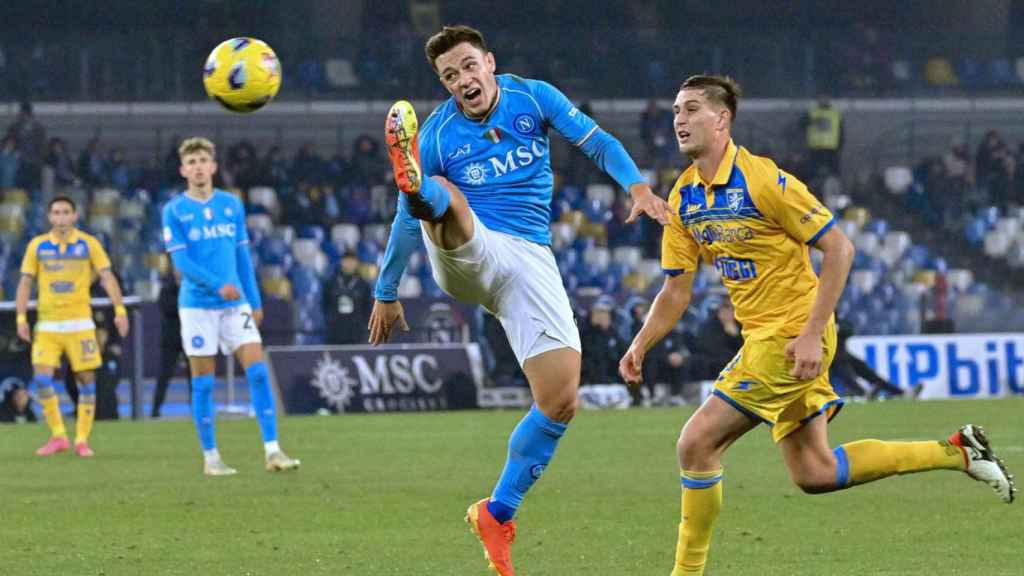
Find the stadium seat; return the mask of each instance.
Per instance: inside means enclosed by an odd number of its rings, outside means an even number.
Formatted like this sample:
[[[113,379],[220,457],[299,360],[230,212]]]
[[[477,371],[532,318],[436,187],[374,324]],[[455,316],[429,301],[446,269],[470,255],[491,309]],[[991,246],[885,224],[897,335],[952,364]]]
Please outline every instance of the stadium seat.
[[[900,194],[904,193],[913,181],[913,175],[909,166],[892,166],[885,169],[884,174],[884,180],[886,188],[890,193]]]
[[[418,298],[422,293],[422,288],[420,280],[415,276],[405,275],[400,282],[398,290],[398,299],[413,298]]]
[[[881,247],[878,235],[872,232],[862,231],[853,239],[857,250],[859,252],[869,256],[878,256]]]
[[[1015,217],[1004,217],[996,220],[995,231],[999,232],[1011,237],[1016,236],[1021,230],[1021,220]]]
[[[262,282],[262,292],[268,296],[288,301],[292,301],[292,288],[291,284],[287,278],[283,277],[265,277]]]
[[[948,59],[944,58],[931,58],[926,62],[925,69],[925,78],[929,85],[937,87],[951,87],[959,85],[959,81],[952,65]]]
[[[639,264],[643,257],[643,253],[641,248],[634,246],[621,246],[616,248],[612,252],[612,261],[625,265],[631,268],[635,268]]]
[[[994,257],[1002,257],[1006,255],[1010,248],[1011,244],[1011,237],[1003,233],[996,231],[992,231],[985,236],[984,245],[984,252],[988,255]]]
[[[597,201],[602,208],[606,209],[612,206],[615,200],[615,191],[612,186],[605,184],[592,184],[586,187],[586,198],[590,201]]]
[[[967,292],[972,284],[974,279],[973,272],[966,269],[953,269],[948,271],[947,276],[947,281],[949,285],[959,292]]]
[[[102,232],[112,236],[116,229],[114,217],[110,214],[93,212],[89,220],[89,226],[95,234],[96,233]]]
[[[311,239],[299,239],[294,241],[291,248],[293,256],[299,264],[312,267],[316,256],[320,251],[318,242]]]
[[[850,279],[850,283],[855,286],[862,293],[867,294],[873,292],[878,282],[878,275],[872,270],[859,270],[851,273]]]
[[[603,247],[596,247],[584,253],[583,258],[583,262],[589,265],[596,266],[599,271],[606,271],[611,260],[611,256],[609,250]]]
[[[390,232],[390,224],[375,224],[364,226],[362,230],[362,235],[364,239],[367,239],[375,243],[380,246],[386,246]]]
[[[247,216],[246,221],[247,229],[251,232],[257,232],[260,236],[268,235],[273,232],[273,219],[267,214],[262,213],[258,214],[251,214]]]
[[[296,236],[300,239],[307,239],[314,240],[319,246],[324,240],[325,236],[323,228],[317,225],[304,225],[299,228]]]
[[[351,88],[359,85],[360,81],[358,76],[355,72],[351,61],[346,59],[337,58],[327,59],[325,66],[325,77],[328,85],[335,88]]]
[[[4,189],[3,202],[5,204],[15,204],[23,207],[29,205],[29,195],[24,189],[16,188]]]
[[[292,226],[285,225],[281,226],[277,226],[273,231],[272,236],[284,242],[285,244],[290,245],[295,239],[295,232]]]
[[[263,206],[276,220],[280,215],[280,207],[276,193],[273,188],[267,187],[252,187],[248,193],[248,198],[250,204]]]
[[[854,206],[850,206],[843,214],[844,219],[848,220],[855,223],[860,230],[871,218],[868,210],[862,207]]]
[[[336,224],[331,229],[331,242],[340,249],[344,251],[350,251],[354,250],[360,240],[361,233],[359,227],[353,224]]]
[[[553,249],[557,251],[571,244],[576,239],[576,231],[569,223],[563,222],[553,222],[550,227],[551,232]]]

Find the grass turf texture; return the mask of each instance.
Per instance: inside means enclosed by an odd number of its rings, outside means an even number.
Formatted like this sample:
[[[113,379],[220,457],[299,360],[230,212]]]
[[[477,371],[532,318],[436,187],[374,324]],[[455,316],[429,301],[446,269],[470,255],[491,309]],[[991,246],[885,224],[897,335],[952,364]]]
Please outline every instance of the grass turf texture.
[[[148,575],[487,575],[481,549],[462,520],[466,506],[489,492],[503,465],[507,436],[521,415],[513,412],[450,413],[289,418],[282,421],[282,445],[304,465],[297,473],[269,474],[262,470],[262,449],[255,420],[220,420],[217,431],[221,453],[241,474],[228,478],[203,478],[197,441],[190,421],[98,423],[93,435],[94,460],[62,454],[46,459],[32,455],[46,437],[44,426],[0,427],[0,544],[3,574]],[[1020,575],[1020,530],[1024,523],[1024,502],[1003,505],[987,486],[949,471],[891,479],[831,495],[805,496],[792,485],[764,426],[735,444],[725,458],[725,504],[714,535],[707,575]],[[679,430],[692,408],[579,413],[548,471],[524,502],[513,558],[521,575],[667,575],[671,569],[679,512],[679,487],[674,445]],[[966,421],[982,425],[1011,470],[1024,475],[1024,399],[889,403],[848,405],[830,427],[832,444],[868,437],[887,439],[942,439]]]

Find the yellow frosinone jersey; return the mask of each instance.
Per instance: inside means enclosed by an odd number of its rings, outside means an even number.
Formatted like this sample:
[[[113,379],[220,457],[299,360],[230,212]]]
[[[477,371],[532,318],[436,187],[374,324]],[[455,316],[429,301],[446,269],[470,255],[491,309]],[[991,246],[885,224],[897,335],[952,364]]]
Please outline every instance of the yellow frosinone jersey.
[[[110,261],[100,242],[93,236],[78,230],[73,230],[65,243],[61,243],[54,234],[50,233],[35,236],[27,246],[20,273],[33,276],[38,282],[38,323],[50,323],[89,320],[91,328],[92,313],[90,303],[90,287],[93,281],[93,270],[100,271],[111,267]]]
[[[662,266],[667,274],[694,273],[701,255],[719,271],[732,301],[745,338],[758,340],[774,336],[793,337],[799,334],[811,310],[818,289],[818,280],[809,259],[809,247],[834,224],[833,214],[811,194],[803,183],[781,169],[770,159],[754,155],[730,141],[713,181],[709,183],[703,181],[695,165],[688,167],[679,178],[671,191],[668,202],[672,210],[670,226],[665,227],[662,242]]]

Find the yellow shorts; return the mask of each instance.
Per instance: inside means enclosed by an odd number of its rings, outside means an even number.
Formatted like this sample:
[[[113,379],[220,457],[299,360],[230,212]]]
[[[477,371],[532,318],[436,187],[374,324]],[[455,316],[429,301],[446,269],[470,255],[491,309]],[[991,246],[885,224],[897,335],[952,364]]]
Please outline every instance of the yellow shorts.
[[[766,340],[746,341],[741,349],[720,374],[715,384],[714,394],[745,414],[770,426],[774,442],[778,442],[817,415],[825,413],[830,421],[838,412],[844,402],[832,389],[827,373],[836,352],[836,327],[830,321],[822,340],[824,350],[821,374],[813,380],[799,381],[790,375],[794,362],[786,358],[784,350],[790,339],[781,337]]]
[[[32,347],[32,365],[43,365],[57,368],[61,367],[61,356],[66,353],[73,372],[89,371],[97,368],[102,364],[102,360],[96,336],[95,329],[73,332],[35,332]]]

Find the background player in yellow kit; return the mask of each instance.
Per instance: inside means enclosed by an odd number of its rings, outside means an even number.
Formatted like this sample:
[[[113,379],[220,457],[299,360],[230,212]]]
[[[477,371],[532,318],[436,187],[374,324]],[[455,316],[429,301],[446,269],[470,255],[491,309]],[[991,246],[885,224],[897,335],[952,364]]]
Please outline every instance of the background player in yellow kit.
[[[732,142],[730,133],[740,91],[731,79],[718,76],[693,76],[684,82],[674,102],[674,125],[680,150],[693,160],[670,192],[671,223],[664,228],[661,261],[667,277],[643,326],[619,364],[626,382],[639,382],[644,354],[678,322],[690,301],[694,273],[701,257],[714,264],[722,277],[743,328],[744,346],[718,377],[713,394],[685,424],[677,445],[683,490],[682,513],[673,576],[703,573],[712,529],[722,504],[722,455],[731,444],[760,423],[767,423],[793,481],[807,493],[829,492],[892,475],[938,469],[964,470],[975,479],[987,482],[1006,503],[1012,502],[1016,489],[1003,464],[997,460],[980,429],[967,424],[945,441],[911,442],[857,441],[830,449],[826,423],[842,407],[828,380],[828,367],[836,351],[836,331],[833,314],[854,257],[854,247],[834,223],[833,215],[793,176],[779,169],[770,159],[755,156]],[[809,256],[810,245],[823,252],[820,280],[813,270]]]
[[[49,202],[48,213],[51,231],[33,238],[26,249],[21,268],[21,276],[16,295],[17,331],[20,338],[32,344],[33,384],[52,436],[36,453],[45,456],[68,450],[70,446],[61,415],[58,396],[53,385],[53,375],[61,363],[61,356],[66,354],[79,386],[80,393],[77,413],[75,451],[81,457],[92,457],[93,453],[88,444],[95,413],[95,370],[102,362],[93,322],[89,296],[94,270],[98,273],[101,283],[114,305],[116,328],[122,337],[127,336],[129,325],[119,285],[112,272],[109,257],[98,240],[75,227],[78,215],[75,204],[69,197],[59,196]],[[28,302],[34,281],[38,281],[38,315],[33,338],[27,319]]]

